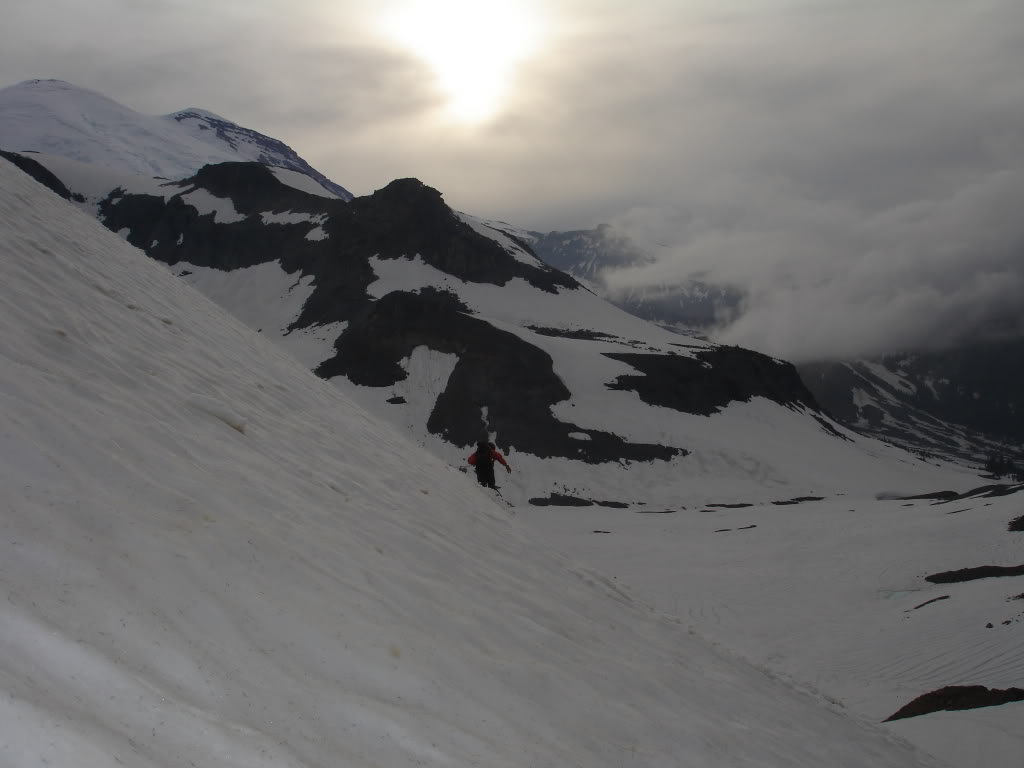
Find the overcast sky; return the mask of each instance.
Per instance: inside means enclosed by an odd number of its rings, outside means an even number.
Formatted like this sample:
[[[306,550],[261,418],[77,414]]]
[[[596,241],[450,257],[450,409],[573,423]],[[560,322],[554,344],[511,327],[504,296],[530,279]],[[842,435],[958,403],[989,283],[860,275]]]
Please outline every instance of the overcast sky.
[[[722,331],[720,338],[791,358],[866,353],[1024,330],[1024,2],[1015,0],[494,0],[0,0],[0,86],[35,77],[55,77],[89,87],[144,113],[159,114],[197,105],[285,141],[320,170],[358,195],[368,193],[397,177],[414,176],[441,190],[454,208],[540,230],[586,228],[608,220],[656,249],[660,259],[653,267],[617,275],[618,285],[670,284],[694,275],[739,288],[747,297],[741,317]]]

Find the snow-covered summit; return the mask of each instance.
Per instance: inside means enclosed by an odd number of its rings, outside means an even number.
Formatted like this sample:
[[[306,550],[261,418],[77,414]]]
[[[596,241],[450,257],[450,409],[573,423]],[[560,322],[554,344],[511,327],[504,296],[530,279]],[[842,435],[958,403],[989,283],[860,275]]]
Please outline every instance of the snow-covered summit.
[[[229,122],[226,118],[208,110],[196,107],[189,107],[170,115],[178,119],[183,119],[189,117],[202,120],[214,121]]]
[[[104,168],[143,176],[179,179],[192,175],[204,165],[229,161],[253,161],[301,172],[313,178],[333,194],[345,200],[352,198],[348,191],[324,177],[284,143],[234,123],[206,110],[191,109],[164,116],[145,115],[129,108],[100,93],[59,80],[29,80],[0,90],[0,148],[10,151],[42,152]]]

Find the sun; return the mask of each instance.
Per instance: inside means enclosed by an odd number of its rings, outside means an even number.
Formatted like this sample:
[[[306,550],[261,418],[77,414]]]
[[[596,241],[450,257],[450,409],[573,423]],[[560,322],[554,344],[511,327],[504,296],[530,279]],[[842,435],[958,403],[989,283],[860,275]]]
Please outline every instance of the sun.
[[[518,67],[540,48],[541,24],[527,2],[510,0],[408,0],[380,18],[381,30],[385,35],[428,65],[434,74],[438,88],[444,94],[446,115],[457,121],[468,124],[482,123],[500,112]]]

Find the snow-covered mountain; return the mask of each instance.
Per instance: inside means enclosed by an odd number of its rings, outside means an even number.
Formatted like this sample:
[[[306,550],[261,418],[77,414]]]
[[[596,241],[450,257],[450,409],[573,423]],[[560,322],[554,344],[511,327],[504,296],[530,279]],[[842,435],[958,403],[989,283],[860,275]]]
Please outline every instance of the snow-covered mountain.
[[[653,261],[653,257],[639,248],[629,239],[615,233],[610,226],[603,224],[591,230],[558,231],[545,233],[532,231],[528,233],[531,247],[543,261],[589,284],[600,284],[603,270],[646,264]]]
[[[57,155],[91,165],[136,175],[179,179],[193,174],[206,164],[230,161],[252,161],[293,170],[313,178],[329,192],[343,199],[352,197],[349,192],[314,169],[293,150],[282,142],[236,124],[205,110],[192,108],[164,116],[143,115],[99,93],[58,80],[30,80],[0,90],[0,149],[17,152],[33,151]]]
[[[296,184],[299,174],[250,163],[210,165],[191,178],[175,182],[89,175],[88,167],[48,155],[22,155],[22,166],[57,178],[110,228],[181,276],[384,418],[404,426],[439,456],[460,466],[469,447],[486,435],[515,457],[529,479],[505,491],[513,503],[573,495],[622,504],[670,505],[681,491],[715,493],[714,502],[757,494],[819,495],[825,485],[834,490],[861,489],[866,472],[888,489],[917,476],[915,487],[932,487],[934,468],[887,446],[846,433],[823,414],[790,365],[749,351],[683,338],[638,319],[598,298],[567,275],[539,261],[516,236],[446,206],[438,192],[412,179],[396,181],[372,195],[347,202],[313,194]],[[773,446],[800,434],[801,455],[781,454]],[[640,474],[649,475],[628,498],[621,493]],[[722,477],[732,479],[730,498],[720,498]]]
[[[570,562],[528,534],[490,496],[373,416],[261,335],[235,320],[156,263],[6,162],[0,162],[0,316],[4,329],[0,385],[5,417],[0,469],[4,490],[0,617],[0,750],[4,766],[156,767],[497,766],[774,766],[790,768],[921,768],[939,763],[837,706],[705,642],[676,621],[648,610],[612,580]],[[276,223],[311,231],[308,220]],[[229,214],[223,201],[209,218]]]
[[[688,335],[701,335],[717,323],[734,313],[742,297],[735,291],[695,280],[682,283],[624,290],[611,290],[605,280],[605,272],[650,263],[655,258],[605,223],[591,230],[557,231],[545,233],[529,232],[529,242],[534,251],[543,261],[574,276],[604,298],[635,316]]]
[[[374,495],[391,505],[382,519],[405,537],[438,535],[439,527],[409,529],[392,515],[409,509],[401,494],[418,498],[414,514],[473,526],[456,511],[491,507],[463,470],[468,446],[487,433],[509,454],[515,472],[501,478],[503,507],[545,552],[549,541],[635,595],[798,686],[810,682],[812,696],[833,698],[857,717],[880,721],[919,696],[938,692],[939,708],[1001,704],[962,712],[939,712],[886,726],[960,765],[1017,768],[1024,738],[1012,692],[1024,683],[1015,577],[1019,569],[1019,495],[960,494],[980,483],[971,472],[922,460],[839,427],[823,414],[790,365],[757,354],[678,336],[620,311],[533,255],[531,233],[449,210],[438,192],[412,179],[399,180],[365,198],[338,201],[298,172],[246,163],[215,164],[176,181],[139,177],[42,152],[7,157],[221,305],[254,332],[279,346],[359,406],[361,428],[325,418],[320,409],[285,395],[269,404],[275,437],[289,418],[313,436],[306,443],[298,433],[268,455],[302,475],[312,452],[312,476],[359,488],[358,514],[375,514]],[[208,354],[209,374],[192,371],[197,403],[242,434],[252,431],[244,392],[221,397],[233,365]],[[368,432],[389,423],[412,441],[357,458]],[[727,757],[740,765],[802,765],[770,753]],[[156,457],[142,476],[178,492]],[[258,481],[252,486],[258,509],[273,509],[277,497]],[[925,577],[967,570],[961,585],[937,587]],[[250,381],[269,389],[281,374],[276,364]],[[306,495],[285,482],[289,509],[307,505]],[[954,695],[947,686],[985,685],[995,693]],[[454,578],[473,579],[480,564],[459,561]],[[208,499],[213,492],[187,476],[186,493]],[[177,292],[167,301],[190,314],[199,311]],[[421,464],[445,486],[443,494],[424,482]],[[387,491],[361,477],[371,464]],[[900,499],[927,491],[947,491],[937,499]],[[289,526],[285,538],[301,550],[305,540]],[[634,752],[647,765],[680,763]],[[352,432],[343,456],[331,447]],[[842,758],[825,755],[818,765],[842,765]],[[204,451],[199,466],[221,466]]]
[[[978,343],[938,353],[922,353],[857,361],[798,365],[802,377],[822,405],[839,420],[863,433],[874,435],[916,451],[954,457],[980,465],[993,453],[1007,452],[1012,457],[1024,442],[1024,396],[1019,382],[1024,378],[1024,339]]]

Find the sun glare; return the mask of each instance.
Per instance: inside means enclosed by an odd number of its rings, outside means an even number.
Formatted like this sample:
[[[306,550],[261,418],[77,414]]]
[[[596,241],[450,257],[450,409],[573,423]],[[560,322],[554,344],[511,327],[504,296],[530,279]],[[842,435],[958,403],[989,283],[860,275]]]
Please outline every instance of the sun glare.
[[[381,20],[385,34],[428,65],[433,72],[439,88],[446,100],[446,112],[453,119],[466,124],[482,123],[500,111],[518,66],[540,47],[540,25],[526,2],[511,0],[431,0],[427,2],[414,0],[405,3]]]

